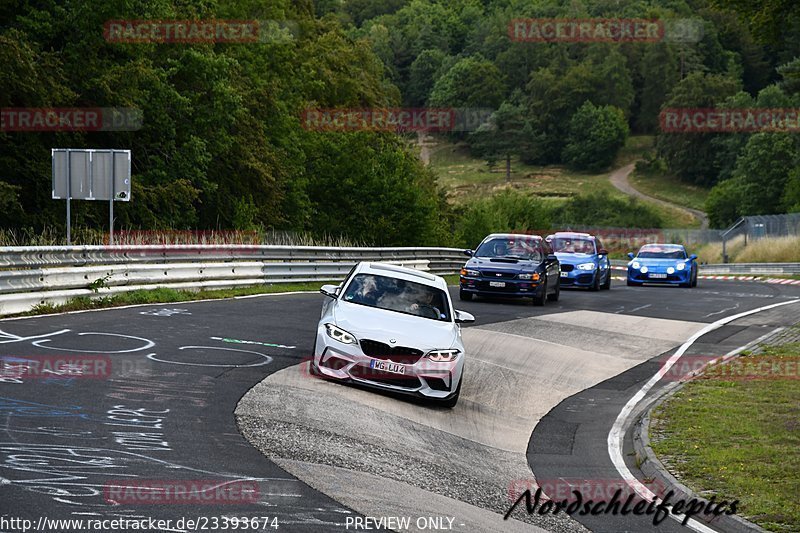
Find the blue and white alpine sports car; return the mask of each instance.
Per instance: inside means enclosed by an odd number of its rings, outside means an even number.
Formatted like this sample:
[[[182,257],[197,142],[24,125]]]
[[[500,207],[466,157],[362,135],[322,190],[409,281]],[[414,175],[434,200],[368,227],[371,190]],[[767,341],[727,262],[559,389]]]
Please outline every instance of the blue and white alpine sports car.
[[[696,287],[698,270],[695,254],[687,255],[684,246],[676,244],[647,244],[642,247],[636,255],[629,253],[628,255],[631,260],[627,267],[627,286],[639,286],[646,283],[652,283],[676,285],[684,287]]]

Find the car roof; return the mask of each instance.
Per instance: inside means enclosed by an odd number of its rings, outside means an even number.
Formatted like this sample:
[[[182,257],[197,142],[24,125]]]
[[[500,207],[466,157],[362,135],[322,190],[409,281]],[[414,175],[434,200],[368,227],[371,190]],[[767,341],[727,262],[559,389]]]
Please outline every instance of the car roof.
[[[669,249],[676,249],[685,250],[684,246],[680,244],[675,244],[653,243],[642,245],[641,250],[648,249],[662,249],[660,248]]]
[[[547,237],[569,237],[576,238],[595,239],[595,236],[591,235],[587,233],[563,231],[564,232],[555,232]]]
[[[483,240],[484,241],[490,238],[527,238],[536,240],[540,240],[543,238],[539,235],[527,234],[503,233],[494,233],[485,237]]]
[[[439,288],[447,292],[447,283],[442,277],[424,271],[393,264],[381,262],[360,262],[355,273],[365,273],[401,279]]]

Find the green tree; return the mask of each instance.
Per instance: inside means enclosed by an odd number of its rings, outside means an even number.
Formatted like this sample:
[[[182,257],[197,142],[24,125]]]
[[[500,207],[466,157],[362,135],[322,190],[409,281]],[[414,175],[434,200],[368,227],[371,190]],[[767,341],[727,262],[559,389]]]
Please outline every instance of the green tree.
[[[628,133],[628,126],[623,113],[620,109],[609,105],[597,107],[587,100],[577,111],[570,120],[567,140],[562,157],[563,161],[575,168],[583,170],[598,171],[607,168],[614,160],[618,152],[625,144]]]
[[[714,184],[718,180],[719,169],[715,163],[714,151],[712,140],[717,134],[690,132],[686,133],[662,133],[658,135],[656,147],[659,154],[666,162],[670,171],[684,181],[706,186]],[[720,75],[695,72],[680,81],[671,92],[665,107],[670,108],[706,108],[715,106],[738,91],[739,85],[737,81]]]
[[[525,110],[523,105],[506,100],[491,116],[487,123],[480,126],[478,130],[470,135],[469,139],[471,152],[491,162],[500,157],[505,158],[506,174],[506,180],[511,181],[511,156],[526,151],[529,134],[526,129]]]
[[[502,74],[493,63],[479,56],[464,58],[455,63],[452,67],[437,80],[431,92],[428,103],[432,107],[444,107],[497,108],[503,100],[505,95],[505,86]]]

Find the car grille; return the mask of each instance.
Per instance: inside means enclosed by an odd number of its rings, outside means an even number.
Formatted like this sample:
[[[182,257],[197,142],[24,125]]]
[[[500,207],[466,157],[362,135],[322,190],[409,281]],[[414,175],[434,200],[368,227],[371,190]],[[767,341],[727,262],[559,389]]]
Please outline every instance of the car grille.
[[[375,370],[365,366],[359,365],[350,370],[350,375],[355,378],[367,380],[378,383],[388,385],[412,389],[416,389],[420,387],[421,381],[415,376],[398,375]]]
[[[482,270],[481,273],[483,277],[491,278],[500,280],[503,279],[514,279],[517,273],[509,272],[496,271]]]
[[[401,346],[393,347],[385,343],[368,339],[364,339],[360,341],[361,348],[364,354],[375,359],[388,360],[397,363],[414,365],[423,355],[422,350]]]
[[[574,269],[574,265],[561,263],[560,266],[561,271],[566,272],[570,272]]]

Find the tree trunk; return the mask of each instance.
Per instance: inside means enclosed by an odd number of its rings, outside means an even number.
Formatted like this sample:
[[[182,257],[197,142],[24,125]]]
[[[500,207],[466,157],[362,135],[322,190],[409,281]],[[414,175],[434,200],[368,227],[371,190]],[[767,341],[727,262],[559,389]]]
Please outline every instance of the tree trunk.
[[[510,154],[506,154],[506,181],[509,182],[511,181],[511,167]]]

